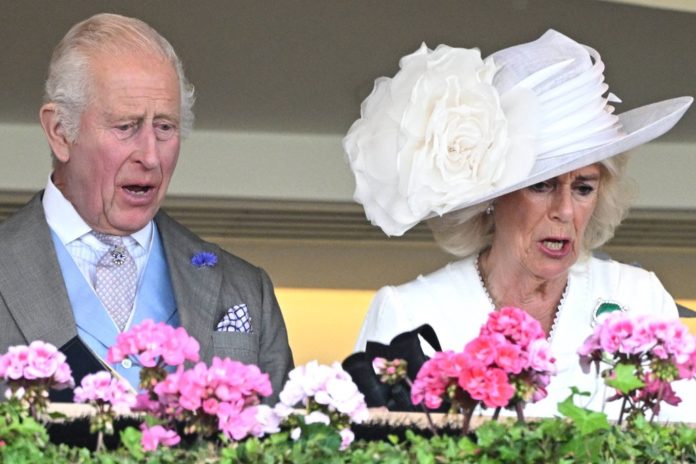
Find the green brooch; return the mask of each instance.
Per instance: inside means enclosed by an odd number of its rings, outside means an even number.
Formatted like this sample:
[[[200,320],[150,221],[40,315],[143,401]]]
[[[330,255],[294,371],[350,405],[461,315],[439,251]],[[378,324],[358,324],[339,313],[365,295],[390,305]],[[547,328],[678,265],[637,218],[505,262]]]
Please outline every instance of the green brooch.
[[[592,320],[592,325],[593,327],[599,323],[599,321],[605,317],[609,314],[618,311],[625,312],[626,310],[623,306],[618,303],[614,301],[608,300],[603,300],[599,299],[597,303],[594,310]]]

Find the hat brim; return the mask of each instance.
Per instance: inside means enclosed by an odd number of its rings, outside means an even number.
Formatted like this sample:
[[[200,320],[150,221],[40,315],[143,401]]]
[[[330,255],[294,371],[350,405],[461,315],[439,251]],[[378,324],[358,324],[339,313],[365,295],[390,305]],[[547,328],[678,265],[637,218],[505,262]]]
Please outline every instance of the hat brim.
[[[640,107],[618,115],[625,134],[612,142],[601,146],[575,152],[552,158],[537,160],[528,176],[520,182],[489,191],[484,195],[455,207],[450,211],[455,211],[480,204],[494,199],[506,194],[569,172],[598,162],[629,150],[646,143],[662,135],[671,129],[682,117],[693,101],[693,97],[679,97]]]

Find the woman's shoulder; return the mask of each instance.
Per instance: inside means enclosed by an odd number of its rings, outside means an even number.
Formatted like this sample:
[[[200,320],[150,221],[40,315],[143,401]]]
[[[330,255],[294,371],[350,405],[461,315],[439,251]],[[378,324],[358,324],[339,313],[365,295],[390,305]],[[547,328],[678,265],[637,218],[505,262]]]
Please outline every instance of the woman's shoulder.
[[[632,285],[657,281],[657,278],[653,272],[643,269],[637,263],[631,264],[627,264],[610,259],[602,259],[595,257],[590,257],[587,263],[588,269],[594,278],[603,280],[614,285]]]
[[[479,283],[475,265],[475,256],[451,263],[433,272],[422,275],[411,281],[400,285],[383,287],[375,294],[360,331],[355,351],[363,350],[368,339],[386,344],[398,334],[415,328],[423,324],[430,324],[436,332],[443,348],[460,347],[461,341],[470,338],[466,332],[470,330],[478,330],[481,320],[489,309],[489,305]]]
[[[452,291],[461,291],[462,286],[470,285],[478,282],[476,267],[476,256],[471,256],[457,261],[451,262],[444,266],[436,270],[426,274],[421,274],[416,278],[408,282],[387,287],[390,291],[406,297],[416,297],[421,294],[434,295],[445,295]]]
[[[589,293],[599,297],[618,302],[623,306],[642,312],[658,312],[667,311],[672,312],[676,307],[672,298],[654,273],[644,269],[635,264],[626,264],[610,259],[600,259],[592,256],[587,262]]]

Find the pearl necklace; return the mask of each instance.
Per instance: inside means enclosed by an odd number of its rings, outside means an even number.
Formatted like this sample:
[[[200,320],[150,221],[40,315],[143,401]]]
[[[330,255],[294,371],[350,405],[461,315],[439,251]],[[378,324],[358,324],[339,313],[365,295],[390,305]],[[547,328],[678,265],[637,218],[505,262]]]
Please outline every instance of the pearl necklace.
[[[563,308],[569,287],[570,281],[569,277],[556,309],[554,317],[547,341],[551,344],[559,318],[560,315]],[[496,311],[497,309],[496,305],[487,288],[485,281],[481,272],[479,263],[480,259],[480,254],[476,256],[475,265],[475,269],[484,293],[488,300],[492,311]]]

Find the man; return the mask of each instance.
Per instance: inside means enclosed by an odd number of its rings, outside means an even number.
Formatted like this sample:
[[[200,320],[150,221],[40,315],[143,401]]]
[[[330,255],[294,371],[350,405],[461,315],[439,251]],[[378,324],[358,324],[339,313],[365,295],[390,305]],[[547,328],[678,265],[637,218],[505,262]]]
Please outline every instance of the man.
[[[52,54],[44,104],[40,110],[40,120],[53,155],[53,169],[45,189],[0,227],[0,354],[9,346],[41,339],[64,349],[74,371],[94,370],[104,364],[107,350],[119,333],[146,319],[182,326],[199,341],[202,360],[209,362],[213,356],[228,357],[258,366],[271,377],[275,399],[293,363],[285,326],[267,273],[201,239],[159,210],[178,159],[181,138],[192,126],[193,88],[188,84],[179,59],[170,44],[143,21],[111,14],[98,14],[72,27]],[[113,368],[137,387],[139,369],[128,359]]]

